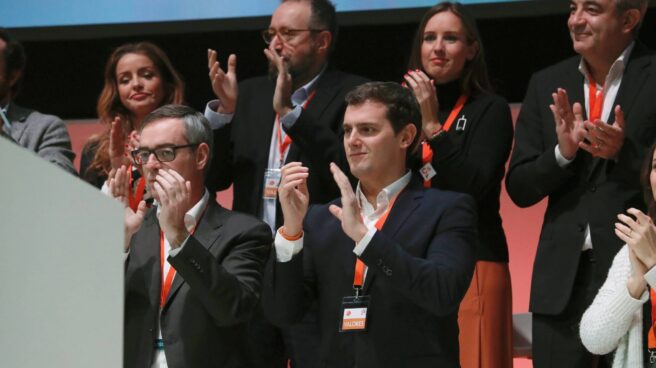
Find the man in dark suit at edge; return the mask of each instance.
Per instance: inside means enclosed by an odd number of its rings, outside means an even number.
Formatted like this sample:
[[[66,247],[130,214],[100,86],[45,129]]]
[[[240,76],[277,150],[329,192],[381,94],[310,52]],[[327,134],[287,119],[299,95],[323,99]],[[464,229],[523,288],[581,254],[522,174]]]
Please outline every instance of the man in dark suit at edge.
[[[656,104],[652,101],[656,91],[656,77],[652,52],[635,39],[647,6],[647,0],[571,0],[568,26],[574,49],[579,55],[537,72],[531,79],[516,126],[516,141],[506,180],[507,189],[512,200],[520,207],[528,207],[547,197],[548,203],[533,269],[530,308],[533,313],[533,359],[535,367],[592,367],[598,362],[606,363],[585,350],[578,336],[578,327],[582,314],[590,304],[604,280],[612,260],[623,243],[612,233],[616,215],[631,207],[642,208],[639,178],[639,168],[646,150],[653,142],[656,135]]]
[[[421,179],[408,169],[406,162],[418,139],[421,123],[417,102],[412,92],[395,83],[372,82],[357,87],[346,96],[347,106],[344,118],[344,145],[351,172],[359,181],[355,192],[344,173],[333,163],[330,167],[342,197],[326,205],[312,206],[308,212],[309,196],[307,181],[314,173],[297,161],[284,165],[280,193],[284,224],[276,234],[274,254],[270,257],[264,281],[263,302],[267,314],[276,324],[289,325],[302,318],[309,303],[318,299],[321,334],[319,366],[340,368],[421,367],[459,367],[457,311],[473,273],[476,233],[476,206],[470,195],[423,188]]]
[[[223,190],[233,185],[233,209],[254,215],[269,224],[273,232],[282,222],[276,190],[280,179],[280,168],[285,162],[299,161],[312,170],[314,176],[307,182],[313,203],[324,203],[340,195],[328,169],[329,162],[335,162],[343,168],[347,167],[341,143],[341,124],[345,107],[344,95],[355,86],[364,82],[363,78],[337,71],[330,66],[329,59],[337,38],[337,25],[334,5],[328,0],[284,0],[273,13],[268,29],[263,31],[263,38],[268,47],[265,51],[271,75],[254,78],[237,84],[236,73],[237,58],[230,54],[225,71],[217,61],[217,52],[208,50],[209,75],[213,90],[218,99],[208,103],[205,113],[215,131],[215,154],[208,180],[209,190]],[[259,357],[260,367],[286,368],[286,359],[281,355],[283,348],[280,333],[259,315],[252,320],[253,354]],[[295,368],[309,368],[315,366],[317,341],[314,317],[310,314],[304,324],[284,333],[286,349]]]

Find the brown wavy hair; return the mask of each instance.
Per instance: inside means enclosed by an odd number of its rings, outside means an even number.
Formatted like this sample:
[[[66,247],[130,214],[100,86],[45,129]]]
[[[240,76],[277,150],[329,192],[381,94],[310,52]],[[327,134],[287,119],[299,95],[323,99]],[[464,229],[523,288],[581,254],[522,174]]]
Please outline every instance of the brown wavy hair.
[[[424,15],[420,23],[414,38],[408,65],[410,70],[420,69],[424,71],[421,59],[421,49],[425,27],[431,18],[436,14],[447,11],[452,13],[460,19],[465,30],[467,41],[470,45],[474,43],[478,43],[478,51],[472,60],[466,62],[460,79],[461,87],[461,92],[469,94],[476,92],[484,92],[493,90],[489,79],[481,37],[475,19],[462,4],[455,2],[442,2],[429,9]]]
[[[135,125],[141,122],[134,122],[130,113],[121,102],[118,91],[118,86],[116,78],[116,68],[119,61],[125,54],[139,54],[144,55],[150,59],[158,70],[162,78],[164,95],[161,105],[172,104],[184,104],[184,82],[173,66],[168,57],[158,46],[149,42],[140,42],[124,44],[116,48],[108,58],[104,72],[104,86],[98,100],[97,107],[97,113],[101,124],[105,125],[105,131],[95,136],[91,137],[88,144],[94,144],[97,148],[93,160],[83,175],[87,176],[92,172],[101,172],[106,173],[110,170],[109,147],[109,140],[111,123],[116,116],[120,117],[123,123],[123,133],[128,133],[140,127]]]

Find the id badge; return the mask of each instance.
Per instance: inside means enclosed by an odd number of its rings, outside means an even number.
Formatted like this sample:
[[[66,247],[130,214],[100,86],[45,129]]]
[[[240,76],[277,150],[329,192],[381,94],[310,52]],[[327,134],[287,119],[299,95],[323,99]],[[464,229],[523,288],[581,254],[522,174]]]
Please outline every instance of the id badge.
[[[365,295],[366,296],[348,296],[343,298],[341,309],[342,313],[342,318],[340,322],[339,332],[351,332],[366,331],[367,325],[367,314],[369,306],[369,296]]]
[[[265,174],[264,178],[265,186],[263,194],[263,199],[271,199],[275,200],[277,197],[277,193],[281,178],[281,169],[275,169],[269,168],[265,170]]]
[[[419,171],[425,182],[426,181],[431,180],[436,174],[436,172],[430,162],[422,166]]]

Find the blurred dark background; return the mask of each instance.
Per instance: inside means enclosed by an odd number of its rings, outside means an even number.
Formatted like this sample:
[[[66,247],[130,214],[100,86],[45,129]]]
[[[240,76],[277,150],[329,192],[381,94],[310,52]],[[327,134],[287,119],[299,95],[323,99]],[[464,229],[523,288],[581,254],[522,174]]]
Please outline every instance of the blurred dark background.
[[[95,105],[102,86],[102,75],[105,62],[112,49],[125,42],[148,40],[158,44],[169,56],[184,78],[187,86],[187,103],[202,111],[207,100],[213,97],[209,84],[206,55],[207,48],[216,48],[223,63],[230,52],[238,55],[238,76],[240,80],[266,72],[266,59],[262,51],[265,45],[260,36],[260,30],[268,26],[269,17],[257,19],[149,24],[134,26],[74,27],[50,29],[11,30],[25,45],[28,56],[28,63],[22,91],[17,100],[20,104],[67,119],[96,118]],[[574,55],[566,26],[568,1],[541,2],[533,4],[550,4],[547,10],[522,7],[503,10],[482,6],[474,9],[482,36],[489,69],[497,91],[511,102],[521,102],[531,73],[564,58]],[[398,81],[405,72],[412,39],[424,9],[414,9],[404,11],[368,12],[364,14],[338,14],[341,25],[333,62],[340,69],[376,80]],[[649,8],[639,40],[656,49],[656,10]]]

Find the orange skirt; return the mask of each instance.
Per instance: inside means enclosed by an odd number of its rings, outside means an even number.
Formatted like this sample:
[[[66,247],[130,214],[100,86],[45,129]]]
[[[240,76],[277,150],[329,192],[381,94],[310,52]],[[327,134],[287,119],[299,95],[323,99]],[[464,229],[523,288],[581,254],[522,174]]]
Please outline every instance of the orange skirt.
[[[512,296],[510,275],[507,263],[483,261],[477,261],[471,284],[461,303],[458,316],[460,353],[460,363],[462,368],[508,368],[513,366],[512,351]]]

